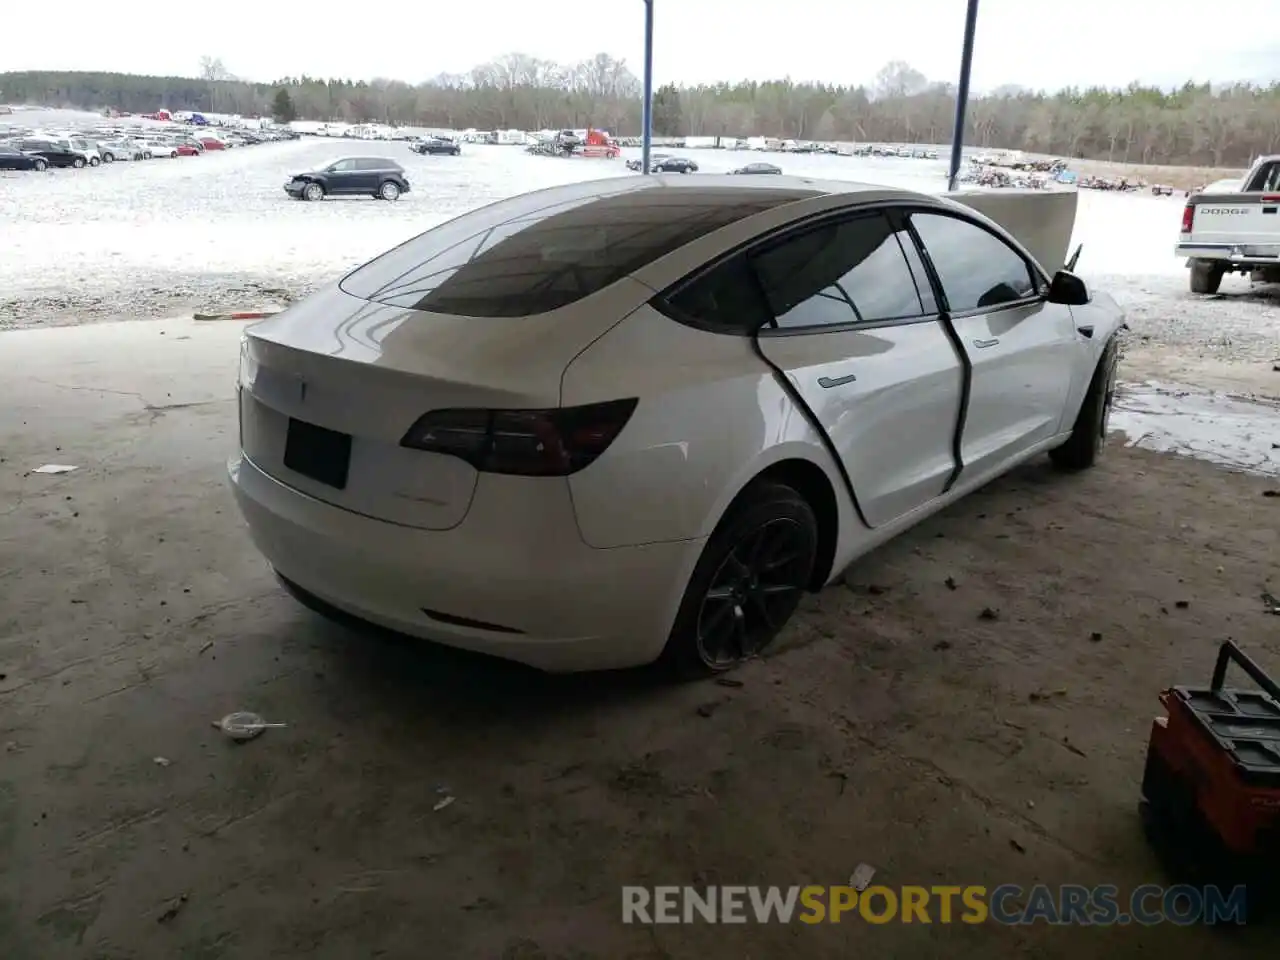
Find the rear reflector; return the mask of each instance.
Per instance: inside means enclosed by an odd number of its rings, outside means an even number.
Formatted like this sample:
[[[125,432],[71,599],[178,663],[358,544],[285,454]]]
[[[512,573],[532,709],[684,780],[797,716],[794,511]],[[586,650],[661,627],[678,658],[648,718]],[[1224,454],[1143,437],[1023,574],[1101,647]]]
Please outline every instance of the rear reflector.
[[[546,410],[510,410],[456,409],[432,411],[421,417],[405,434],[400,446],[457,457],[483,472],[524,476],[567,476],[583,469],[604,453],[629,420],[639,402],[634,398],[584,406]]]
[[[1187,204],[1184,208],[1181,227],[1181,233],[1191,233],[1193,228],[1195,209],[1194,204]]]

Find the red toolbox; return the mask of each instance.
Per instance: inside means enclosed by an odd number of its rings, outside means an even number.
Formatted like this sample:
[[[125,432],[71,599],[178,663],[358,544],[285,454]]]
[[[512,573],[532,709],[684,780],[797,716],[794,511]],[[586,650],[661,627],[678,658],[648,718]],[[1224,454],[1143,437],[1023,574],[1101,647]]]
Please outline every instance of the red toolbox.
[[[1167,714],[1156,719],[1152,726],[1142,788],[1141,810],[1147,835],[1176,881],[1231,889],[1238,885],[1248,886],[1251,905],[1276,890],[1280,860],[1280,686],[1232,642],[1222,643],[1209,687],[1174,686],[1159,695]],[[1224,685],[1229,665],[1240,667],[1261,689],[1228,688]]]

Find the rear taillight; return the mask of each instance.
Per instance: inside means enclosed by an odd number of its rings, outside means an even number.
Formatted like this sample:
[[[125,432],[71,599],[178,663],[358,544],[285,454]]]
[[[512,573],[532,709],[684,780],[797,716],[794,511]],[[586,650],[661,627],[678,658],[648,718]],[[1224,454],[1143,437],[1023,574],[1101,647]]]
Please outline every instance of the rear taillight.
[[[1181,229],[1181,233],[1191,233],[1193,228],[1195,209],[1194,204],[1187,204],[1184,208]]]
[[[636,398],[582,406],[547,410],[508,410],[454,409],[433,411],[424,415],[406,432],[400,446],[458,457],[483,472],[525,476],[565,476],[583,469],[604,453],[626,424],[637,406]]]

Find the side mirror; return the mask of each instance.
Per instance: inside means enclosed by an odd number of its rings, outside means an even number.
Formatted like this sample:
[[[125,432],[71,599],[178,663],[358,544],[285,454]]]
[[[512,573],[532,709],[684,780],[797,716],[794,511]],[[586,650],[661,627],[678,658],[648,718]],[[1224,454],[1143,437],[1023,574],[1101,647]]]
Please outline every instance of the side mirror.
[[[1067,270],[1060,270],[1054,276],[1049,289],[1048,300],[1052,303],[1071,306],[1088,304],[1092,299],[1087,286],[1083,280]]]

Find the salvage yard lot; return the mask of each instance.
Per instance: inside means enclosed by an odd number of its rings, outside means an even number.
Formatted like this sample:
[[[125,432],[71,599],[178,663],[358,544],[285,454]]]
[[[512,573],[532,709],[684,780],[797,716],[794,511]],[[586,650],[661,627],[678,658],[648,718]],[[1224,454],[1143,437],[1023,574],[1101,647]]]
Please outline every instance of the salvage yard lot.
[[[1146,377],[1276,397],[1276,293],[1229,279],[1220,298],[1192,298],[1171,255],[1180,203],[1167,198],[1082,195],[1078,229],[1086,275],[1131,310],[1117,421],[1147,432],[1158,419],[1201,422],[1190,448],[1209,455],[1232,420],[1247,462],[1271,479],[1112,444],[1098,469],[1066,477],[1037,460],[857,563],[841,583],[810,599],[772,653],[721,684],[662,684],[649,672],[558,678],[424,644],[350,630],[321,620],[284,595],[250,541],[223,477],[238,436],[233,395],[240,324],[155,318],[286,303],[383,249],[467,208],[528,189],[619,172],[614,165],[532,158],[513,148],[465,148],[462,157],[416,157],[400,144],[300,141],[194,158],[0,180],[0,671],[0,937],[4,960],[273,957],[588,960],[899,957],[1258,957],[1274,930],[1214,935],[1199,927],[1083,929],[945,925],[623,926],[622,885],[841,884],[864,862],[884,885],[1112,883],[1125,890],[1161,879],[1136,812],[1147,734],[1165,685],[1207,682],[1218,643],[1230,638],[1268,664],[1280,663],[1280,620],[1265,614],[1261,592],[1279,593],[1274,412],[1134,384]],[[289,202],[284,178],[346,153],[387,153],[405,165],[414,191],[399,201]],[[819,157],[787,171],[936,189],[937,168]],[[235,745],[210,724],[235,709],[287,724]],[[702,170],[736,166],[741,157],[708,155]],[[29,473],[47,462],[76,466],[60,476]]]
[[[1035,462],[869,557],[809,604],[772,656],[734,675],[743,685],[664,686],[644,674],[558,679],[420,644],[361,635],[318,620],[283,594],[250,544],[221,476],[237,432],[230,392],[239,324],[190,321],[6,333],[0,479],[3,612],[0,626],[0,937],[10,958],[423,956],[513,958],[842,957],[860,949],[885,957],[1259,956],[1265,929],[1218,939],[1202,928],[1059,929],[900,925],[623,927],[622,884],[840,883],[863,861],[887,884],[1114,883],[1125,889],[1160,877],[1137,824],[1136,806],[1146,735],[1163,685],[1207,680],[1217,643],[1229,637],[1273,663],[1280,646],[1259,599],[1279,545],[1267,481],[1116,445],[1095,472],[1066,478]],[[242,746],[226,741],[209,723],[240,708],[289,724]],[[51,460],[79,467],[59,477],[24,473]]]

